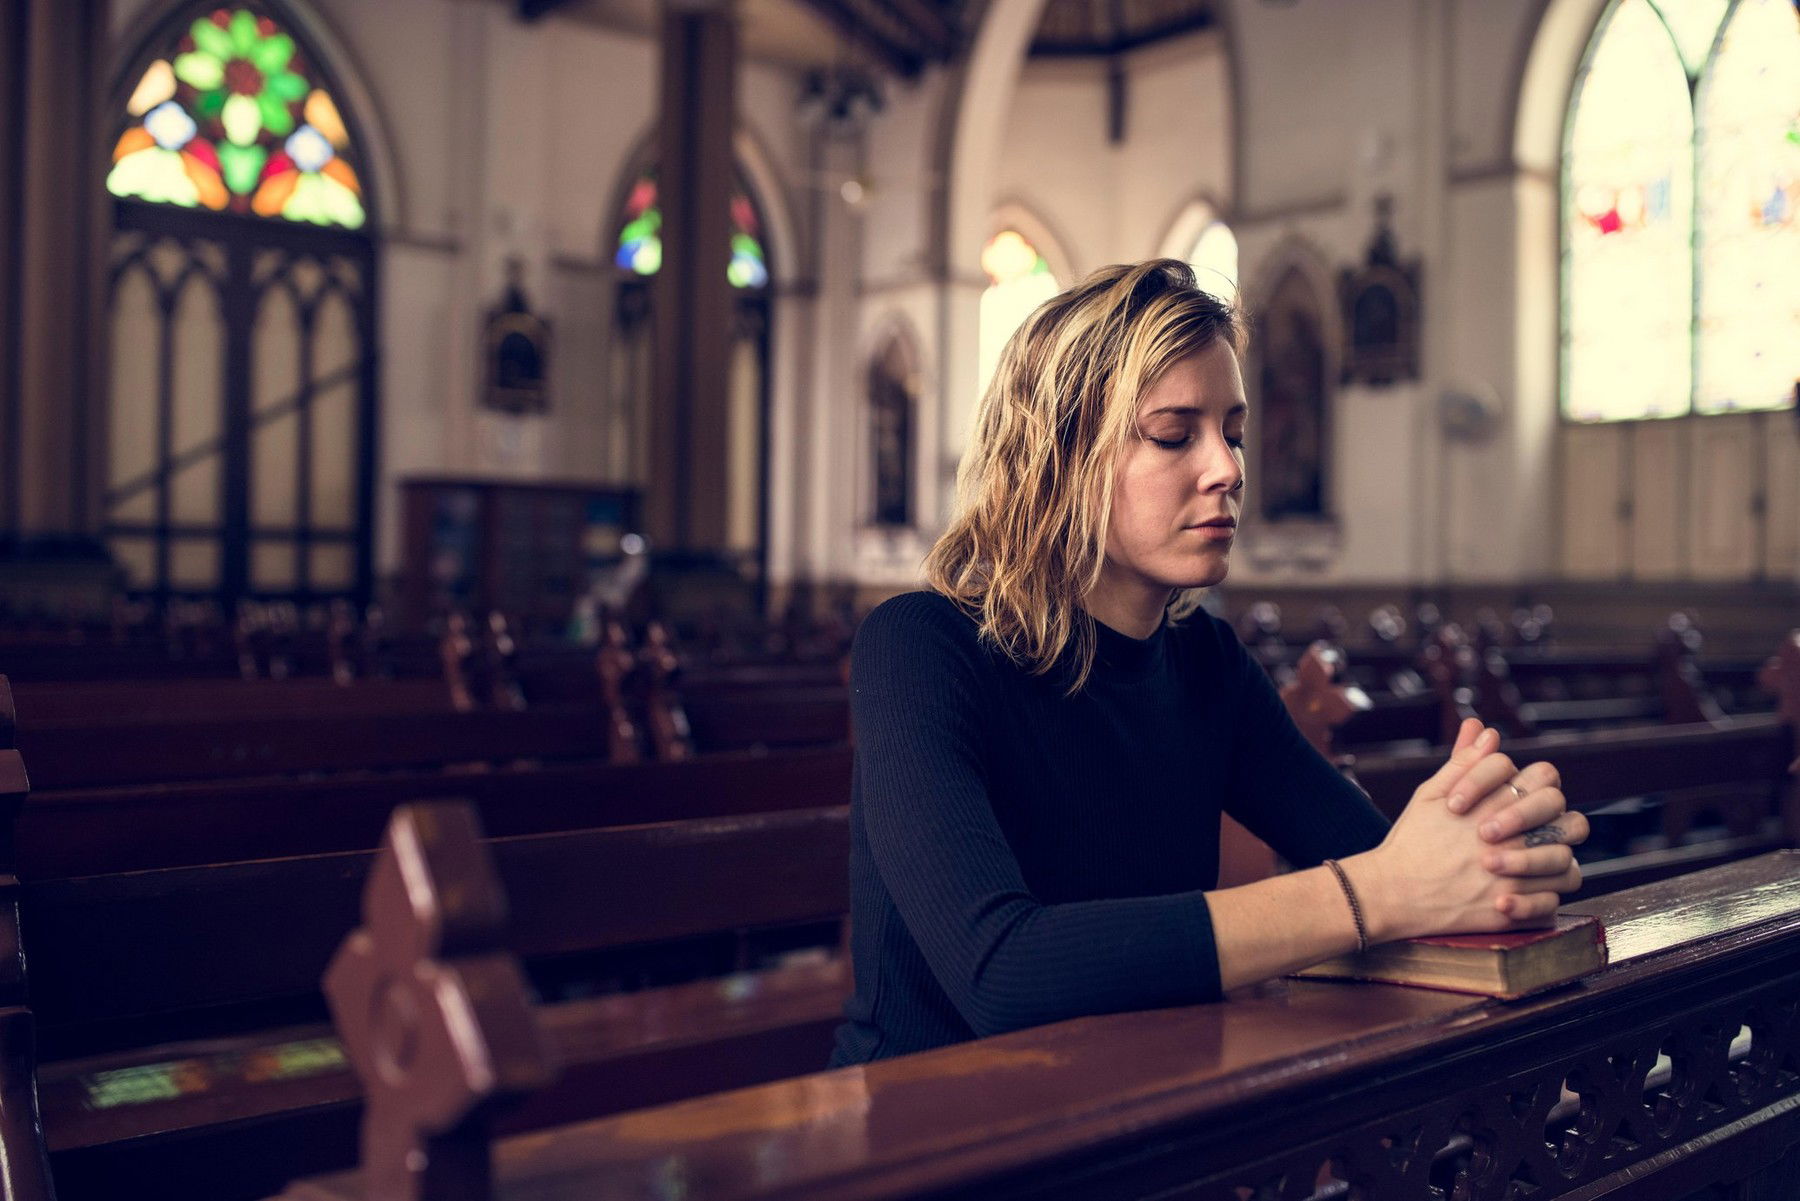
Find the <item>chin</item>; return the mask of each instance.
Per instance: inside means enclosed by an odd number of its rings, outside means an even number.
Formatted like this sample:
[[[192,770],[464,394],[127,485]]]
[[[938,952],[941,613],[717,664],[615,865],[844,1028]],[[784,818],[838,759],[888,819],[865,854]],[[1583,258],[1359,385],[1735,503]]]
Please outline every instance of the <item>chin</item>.
[[[1221,555],[1217,560],[1208,563],[1188,565],[1185,570],[1172,571],[1164,579],[1165,586],[1178,590],[1213,587],[1223,582],[1228,575],[1229,559]]]

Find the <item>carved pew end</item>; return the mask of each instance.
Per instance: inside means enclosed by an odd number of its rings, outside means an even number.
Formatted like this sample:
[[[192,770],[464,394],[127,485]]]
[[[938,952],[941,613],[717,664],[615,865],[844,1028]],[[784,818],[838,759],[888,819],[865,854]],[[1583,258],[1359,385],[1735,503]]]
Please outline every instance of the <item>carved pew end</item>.
[[[506,903],[472,807],[465,803],[402,806],[394,811],[364,893],[363,925],[350,934],[326,971],[325,986],[335,1023],[365,1089],[362,1156],[364,1197],[371,1201],[485,1201],[491,1194],[490,1121],[505,1103],[543,1086],[552,1076],[551,1059],[517,960],[504,949]]]

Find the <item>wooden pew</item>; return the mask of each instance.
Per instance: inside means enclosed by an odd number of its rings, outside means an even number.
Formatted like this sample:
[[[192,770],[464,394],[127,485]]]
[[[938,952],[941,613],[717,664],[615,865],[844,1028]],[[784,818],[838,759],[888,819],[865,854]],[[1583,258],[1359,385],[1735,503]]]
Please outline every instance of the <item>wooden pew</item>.
[[[284,1201],[464,1201],[693,1196],[719,1201],[802,1197],[856,1201],[907,1197],[1308,1198],[1566,1198],[1662,1201],[1748,1180],[1759,1198],[1788,1197],[1800,1166],[1800,852],[1782,852],[1587,903],[1609,931],[1613,963],[1584,982],[1513,1003],[1372,984],[1274,980],[1218,1004],[1089,1018],[568,1126],[490,1145],[494,1112],[555,1069],[541,1018],[518,989],[482,993],[474,1030],[462,1025],[467,1067],[446,1056],[398,1056],[403,1045],[433,1045],[441,998],[413,991],[413,1025],[372,1023],[370,998],[408,979],[503,981],[491,886],[442,847],[413,861],[438,870],[435,900],[404,914],[372,892],[364,926],[334,962],[331,984],[340,1024],[372,1086],[361,1170],[292,1184]],[[415,899],[435,872],[412,872]]]
[[[1642,883],[1795,843],[1797,834],[1782,821],[1784,798],[1792,787],[1788,769],[1795,752],[1794,726],[1774,715],[1692,725],[1628,728],[1515,740],[1502,747],[1520,767],[1546,759],[1557,765],[1571,808],[1592,812],[1622,799],[1699,790],[1752,819],[1725,839],[1583,864],[1585,895]],[[1443,763],[1441,751],[1355,758],[1355,778],[1387,816],[1396,817],[1418,786]]]
[[[102,1158],[115,1153],[115,1148],[119,1145],[115,1139],[110,1141],[103,1141],[92,1145],[93,1147],[101,1149],[96,1151],[96,1155]],[[829,1025],[830,1015],[817,1018],[818,1022]],[[833,1015],[835,1012],[835,1001],[827,998],[830,1003],[825,1007],[831,1010]],[[308,1040],[304,1039],[291,1040],[289,1041],[297,1042],[302,1046],[306,1045]],[[65,1081],[76,1079],[79,1077],[71,1076],[59,1078]],[[841,990],[841,977],[838,982]],[[192,1137],[198,1138],[200,1136],[197,1135]],[[103,1069],[106,1070],[116,1070],[114,1069]],[[789,1064],[793,1063],[790,1059]],[[90,1071],[89,1076],[93,1075]]]
[[[386,770],[454,763],[495,763],[516,760],[595,759],[605,754],[606,714],[598,704],[521,712],[458,712],[382,714],[324,714],[230,718],[163,719],[156,716],[91,721],[25,722],[19,739],[37,790],[55,790],[165,781],[248,778],[306,773]]]
[[[42,698],[51,716],[24,710],[22,739],[39,792],[165,781],[272,777],[309,772],[387,771],[455,763],[608,758],[619,753],[612,712],[602,700],[600,679],[589,662],[588,700],[521,710],[456,708],[445,685],[434,681],[373,681],[342,686],[326,681],[184,681],[176,684],[27,686],[21,701]],[[846,743],[849,736],[848,693],[841,683],[819,685],[729,686],[694,694],[648,697],[650,708],[685,710],[682,754],[770,750]],[[648,742],[668,757],[667,741],[652,737]],[[655,711],[643,723],[654,733],[660,728]]]
[[[1670,794],[1661,824],[1667,847],[1605,863],[1592,862],[1606,840],[1596,836],[1584,850],[1588,892],[1614,889],[1800,842],[1800,802],[1783,769],[1800,729],[1800,631],[1796,631],[1762,670],[1763,685],[1770,694],[1788,694],[1779,714],[1670,726],[1637,727],[1509,741],[1504,748],[1521,766],[1547,758],[1559,765],[1571,806],[1590,813],[1599,833],[1600,810],[1623,799]],[[1443,763],[1441,748],[1341,757],[1335,734],[1369,712],[1361,690],[1342,682],[1342,657],[1335,649],[1316,643],[1283,694],[1291,714],[1317,750],[1349,770],[1389,817],[1397,816],[1417,787]],[[1265,847],[1228,823],[1223,845],[1243,868],[1230,881],[1239,884],[1268,875],[1274,861]],[[1688,847],[1680,844],[1696,813],[1711,804],[1731,822],[1729,837]]]
[[[22,889],[15,870],[12,822],[27,797],[29,786],[22,758],[16,748],[13,700],[7,679],[0,675],[0,949],[0,1062],[0,1185],[0,1195],[11,1201],[51,1201],[49,1165],[42,1143],[34,1077],[29,1069],[36,1045],[36,1024],[27,993],[25,956],[20,935],[19,908]],[[22,1064],[25,1070],[7,1070],[13,1064]]]
[[[74,723],[127,718],[152,713],[163,719],[275,716],[287,717],[326,713],[375,716],[381,714],[448,712],[451,708],[447,687],[438,679],[364,680],[342,685],[326,678],[276,680],[202,679],[26,683],[14,686],[15,703],[29,725],[44,723]]]
[[[476,804],[484,826],[494,837],[848,804],[851,781],[851,752],[847,745],[791,749],[769,754],[725,753],[670,763],[575,763],[446,775],[436,771],[382,773],[351,778],[211,781],[34,793],[18,817],[16,838],[22,873],[31,878],[104,874],[250,859],[374,849],[392,809],[399,804],[454,793]]]
[[[180,1180],[194,1197],[256,1196],[295,1174],[351,1161],[359,1089],[321,1018],[317,979],[355,914],[373,853],[354,852],[25,882],[18,891],[32,986],[21,1020],[38,1026],[35,1073],[30,1040],[8,1040],[0,1067],[0,1095],[28,1095],[34,1077],[43,1103],[42,1138],[5,1143],[0,1161],[26,1163],[47,1153],[64,1197],[117,1196],[148,1179]],[[753,929],[838,923],[847,908],[847,813],[840,807],[499,839],[489,844],[512,899],[512,952],[539,966],[541,980],[594,979],[607,955]],[[635,1106],[811,1069],[823,1059],[848,983],[842,961],[830,959],[656,990],[652,998],[580,997],[550,1007],[569,1075],[539,1103],[540,1120]]]

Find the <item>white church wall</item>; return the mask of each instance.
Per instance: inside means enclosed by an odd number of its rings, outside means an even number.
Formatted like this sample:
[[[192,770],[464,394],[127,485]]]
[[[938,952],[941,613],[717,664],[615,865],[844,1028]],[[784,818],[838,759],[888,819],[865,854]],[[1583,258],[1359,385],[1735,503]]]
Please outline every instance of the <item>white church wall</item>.
[[[1240,208],[1252,212],[1317,204],[1351,190],[1410,180],[1418,109],[1415,81],[1419,69],[1418,0],[1360,0],[1355,4],[1284,6],[1238,3],[1231,6],[1240,108]],[[1382,160],[1358,169],[1358,158]]]
[[[864,226],[871,236],[864,237],[859,277],[865,293],[925,284],[931,260],[931,206],[940,166],[932,161],[938,122],[947,89],[947,73],[936,69],[909,83],[890,82],[884,90],[885,108],[867,127],[859,176],[869,185],[862,208]]]
[[[1514,98],[1543,6],[1533,3],[1496,4],[1488,0],[1457,0],[1450,6],[1451,168],[1457,174],[1507,165],[1512,155],[1510,139],[1514,123]]]
[[[1051,261],[1064,285],[1102,265],[1154,256],[1170,224],[1195,196],[1227,197],[1230,190],[1230,114],[1223,44],[1218,35],[1202,34],[1128,54],[1124,137],[1116,143],[1110,138],[1107,69],[1102,61],[1032,60],[1025,65],[1012,106],[995,181],[995,207],[1022,206],[1046,226],[1067,266]]]
[[[1054,245],[1042,248],[1064,287],[1095,267],[1107,261],[1117,221],[1117,149],[1107,140],[1104,71],[1100,63],[1035,61],[1026,63],[1018,83],[994,175],[993,208],[1017,205],[1046,227]]]
[[[1128,83],[1127,138],[1118,149],[1118,173],[1116,234],[1106,249],[1104,262],[1130,261],[1158,255],[1170,227],[1191,201],[1202,196],[1225,209],[1217,215],[1230,220],[1232,115],[1225,42],[1219,35],[1203,34],[1140,50],[1127,59]]]

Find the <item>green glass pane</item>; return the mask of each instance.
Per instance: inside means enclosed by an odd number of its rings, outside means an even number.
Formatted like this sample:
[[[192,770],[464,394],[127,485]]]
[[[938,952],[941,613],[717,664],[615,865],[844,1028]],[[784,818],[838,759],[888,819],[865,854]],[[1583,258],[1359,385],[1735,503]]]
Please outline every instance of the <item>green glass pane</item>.
[[[295,43],[288,34],[278,33],[261,40],[250,51],[250,61],[263,73],[270,75],[283,71],[291,60],[295,50]]]
[[[225,143],[218,147],[221,172],[228,186],[234,192],[241,195],[247,195],[254,191],[267,158],[267,151],[260,145],[243,146]]]
[[[230,24],[230,37],[233,51],[237,57],[249,58],[261,36],[257,28],[257,22],[254,14],[247,10],[240,10],[233,15]]]
[[[265,91],[258,98],[262,122],[275,137],[285,137],[295,129],[295,123],[288,103],[280,98]]]
[[[224,71],[222,62],[212,55],[200,52],[191,52],[177,57],[173,65],[174,72],[180,80],[201,91],[219,88],[224,82]]]
[[[654,208],[626,225],[620,236],[621,245],[653,238],[658,235],[660,224],[660,215]]]
[[[194,105],[195,112],[203,119],[215,119],[220,116],[227,97],[226,93],[220,89],[201,93],[196,99]]]
[[[203,18],[196,21],[189,30],[198,50],[217,59],[222,63],[233,56],[233,49],[230,35],[208,18]]]
[[[364,223],[364,213],[358,197],[349,189],[336,180],[326,176],[321,176],[322,191],[321,204],[322,209],[332,223],[349,228],[358,228]]]
[[[290,102],[299,100],[306,96],[311,89],[309,84],[302,76],[286,71],[270,75],[265,82],[265,92]]]
[[[95,1109],[106,1109],[174,1098],[182,1093],[173,1064],[155,1064],[97,1072],[83,1080],[89,1106]]]

